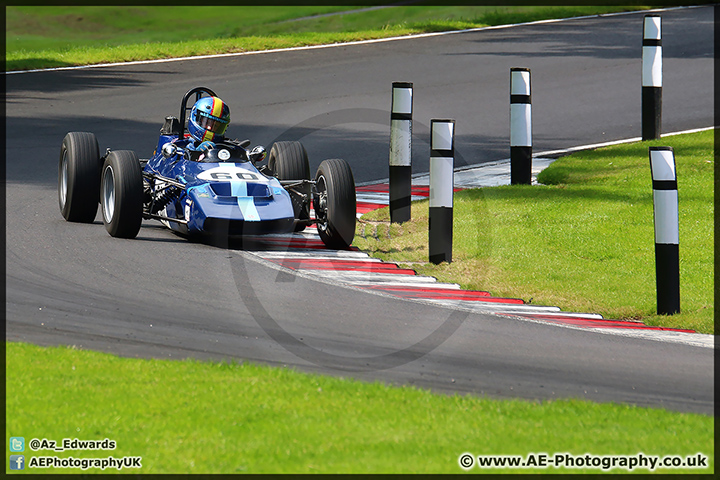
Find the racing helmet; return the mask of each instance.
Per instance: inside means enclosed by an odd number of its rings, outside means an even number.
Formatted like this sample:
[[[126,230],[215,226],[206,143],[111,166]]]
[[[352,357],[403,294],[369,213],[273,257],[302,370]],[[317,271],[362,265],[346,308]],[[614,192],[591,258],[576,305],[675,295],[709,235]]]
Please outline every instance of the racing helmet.
[[[230,122],[230,111],[228,106],[218,97],[205,97],[198,100],[193,106],[191,110],[188,122],[188,130],[192,137],[201,142],[221,140]]]

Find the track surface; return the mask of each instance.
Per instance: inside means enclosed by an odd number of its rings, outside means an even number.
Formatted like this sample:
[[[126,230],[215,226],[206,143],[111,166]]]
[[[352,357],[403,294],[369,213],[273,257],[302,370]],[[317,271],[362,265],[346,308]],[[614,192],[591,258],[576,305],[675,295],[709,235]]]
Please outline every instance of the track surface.
[[[69,344],[131,356],[174,358],[240,358],[362,378],[414,384],[443,391],[475,392],[500,397],[552,398],[573,396],[601,401],[618,401],[712,414],[713,406],[713,349],[597,334],[493,316],[467,313],[353,290],[286,272],[243,251],[240,245],[192,244],[147,221],[137,240],[111,239],[100,225],[67,224],[59,214],[56,194],[57,160],[61,139],[67,131],[90,130],[97,134],[101,147],[130,148],[146,157],[152,151],[163,116],[177,113],[181,94],[199,82],[212,88],[230,104],[233,122],[229,133],[266,145],[277,139],[301,139],[310,153],[312,171],[323,158],[342,156],[351,162],[358,183],[386,177],[390,85],[395,80],[415,83],[415,172],[427,171],[427,128],[430,118],[456,118],[459,165],[507,158],[509,67],[526,66],[532,69],[535,150],[555,149],[639,135],[641,14],[589,19],[372,44],[236,57],[7,76],[7,339],[44,344]],[[712,126],[712,7],[663,12],[664,79],[663,131]]]

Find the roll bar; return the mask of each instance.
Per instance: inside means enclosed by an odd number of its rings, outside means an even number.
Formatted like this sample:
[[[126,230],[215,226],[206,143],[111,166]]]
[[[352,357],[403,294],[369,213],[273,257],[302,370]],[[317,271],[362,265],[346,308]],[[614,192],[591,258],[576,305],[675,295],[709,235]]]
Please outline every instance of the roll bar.
[[[186,105],[189,99],[193,94],[197,94],[196,95],[195,103],[204,95],[201,94],[205,93],[213,97],[217,96],[212,90],[206,87],[199,86],[191,89],[184,95],[182,101],[180,109],[180,122],[179,139],[184,139],[184,134],[186,118],[186,111],[193,107]]]

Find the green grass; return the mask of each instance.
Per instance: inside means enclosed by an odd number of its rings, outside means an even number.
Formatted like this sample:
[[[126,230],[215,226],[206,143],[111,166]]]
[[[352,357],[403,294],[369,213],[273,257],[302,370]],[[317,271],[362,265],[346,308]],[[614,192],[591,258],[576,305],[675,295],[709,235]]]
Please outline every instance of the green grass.
[[[390,225],[388,208],[364,215],[356,234],[355,245],[377,257],[390,261],[409,262],[421,274],[435,276],[441,281],[456,282],[469,289],[486,290],[497,296],[521,298],[534,304],[558,306],[565,311],[594,312],[615,319],[641,319],[648,324],[713,333],[714,305],[713,217],[713,130],[700,133],[667,137],[658,141],[626,144],[578,153],[559,159],[540,174],[538,180],[549,185],[496,187],[466,190],[455,195],[454,216],[453,263],[437,265],[428,264],[428,201],[415,202],[412,207],[412,220],[402,225]],[[681,313],[673,316],[656,316],[653,204],[648,151],[650,145],[674,146],[677,166],[680,212],[680,277]]]
[[[250,51],[352,41],[538,20],[642,9],[650,7],[532,6],[403,6],[324,17],[318,15],[349,10],[356,7],[322,6],[145,7],[93,6],[83,7],[13,6],[6,9],[6,67],[8,71],[29,69]]]
[[[299,373],[293,370],[238,363],[130,359],[65,347],[44,347],[8,342],[6,346],[7,374],[6,436],[45,439],[115,440],[117,447],[113,451],[25,452],[27,463],[36,455],[83,458],[142,456],[142,470],[122,470],[128,473],[461,473],[457,457],[466,451],[476,455],[526,455],[538,452],[605,455],[693,455],[699,452],[708,456],[709,468],[694,473],[714,472],[714,418],[707,416],[613,404],[596,404],[575,399],[539,402],[439,395],[409,387],[398,387]],[[560,470],[524,469],[536,473],[554,473]],[[77,470],[53,469],[53,473],[81,473]],[[44,473],[49,471],[25,469],[24,473]],[[524,471],[508,469],[495,472],[515,473]],[[576,472],[602,473],[587,468]],[[84,473],[101,473],[97,468]],[[493,471],[473,469],[476,473]]]

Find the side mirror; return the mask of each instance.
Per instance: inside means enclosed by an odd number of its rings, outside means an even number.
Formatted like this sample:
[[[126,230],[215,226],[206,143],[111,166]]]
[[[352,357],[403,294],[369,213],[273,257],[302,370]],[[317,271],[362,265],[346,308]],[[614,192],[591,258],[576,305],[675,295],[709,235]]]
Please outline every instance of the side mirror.
[[[168,158],[176,154],[177,150],[177,147],[171,143],[167,142],[169,143],[164,144],[162,148],[162,155],[166,158]]]
[[[262,146],[256,146],[247,154],[252,163],[257,163],[261,162],[265,159],[266,155],[266,149]]]

